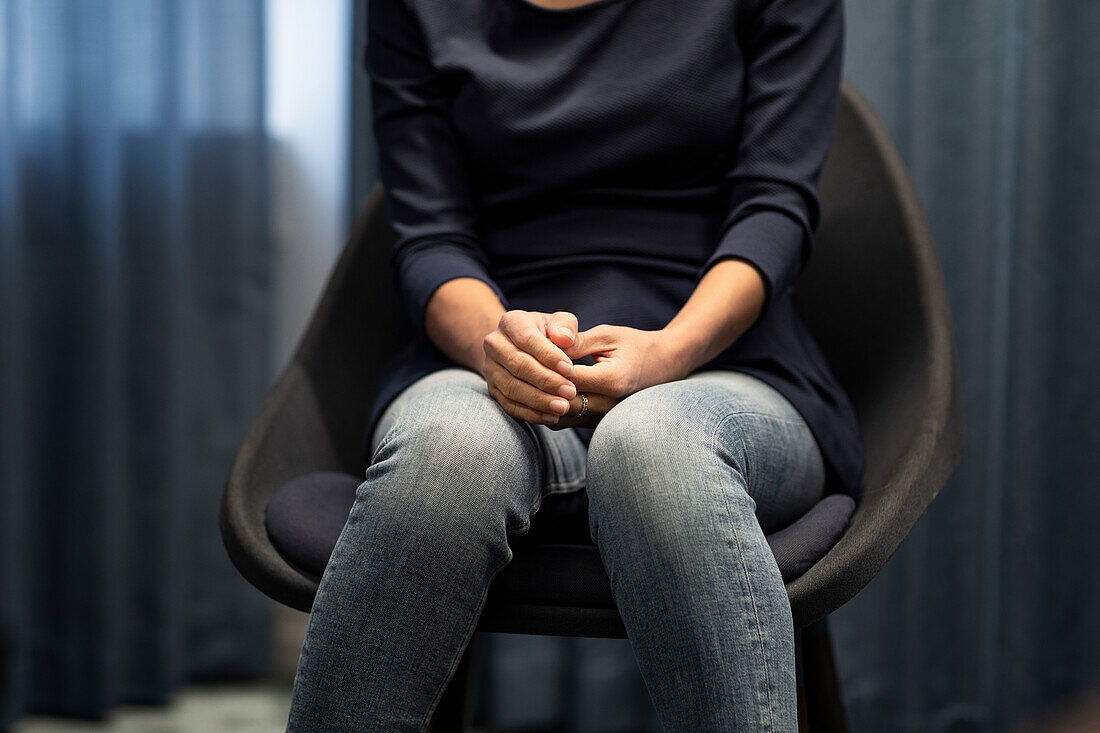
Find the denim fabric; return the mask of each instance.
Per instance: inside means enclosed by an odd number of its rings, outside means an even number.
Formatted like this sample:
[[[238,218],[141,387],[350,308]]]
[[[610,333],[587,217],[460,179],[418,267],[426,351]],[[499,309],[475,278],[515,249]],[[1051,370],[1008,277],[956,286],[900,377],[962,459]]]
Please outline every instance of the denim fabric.
[[[371,463],[319,587],[297,670],[288,731],[423,731],[475,630],[491,582],[512,558],[508,536],[526,532],[546,493],[588,490],[590,533],[598,547],[643,677],[663,728],[669,731],[797,731],[794,631],[787,593],[764,533],[789,524],[822,497],[826,478],[823,457],[806,422],[780,392],[752,375],[735,371],[708,371],[636,392],[603,417],[586,448],[573,429],[555,430],[510,418],[489,396],[480,375],[454,367],[434,372],[405,389],[387,408],[374,433]]]

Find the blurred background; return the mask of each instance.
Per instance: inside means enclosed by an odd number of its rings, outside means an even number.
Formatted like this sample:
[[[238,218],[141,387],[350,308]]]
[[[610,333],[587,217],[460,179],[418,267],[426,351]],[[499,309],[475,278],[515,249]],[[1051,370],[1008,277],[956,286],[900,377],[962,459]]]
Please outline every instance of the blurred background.
[[[282,730],[306,616],[271,603],[237,574],[223,550],[216,523],[217,502],[232,459],[268,388],[293,348],[359,205],[378,176],[363,55],[366,0],[0,0],[0,628],[4,641],[0,725],[16,731]],[[911,171],[936,238],[951,298],[964,380],[968,449],[956,473],[884,571],[831,621],[853,731],[1100,730],[1100,369],[1100,3],[1089,0],[847,0],[846,75],[880,113]],[[658,731],[658,726],[627,641],[479,634],[473,641],[488,650],[478,721],[486,731]]]

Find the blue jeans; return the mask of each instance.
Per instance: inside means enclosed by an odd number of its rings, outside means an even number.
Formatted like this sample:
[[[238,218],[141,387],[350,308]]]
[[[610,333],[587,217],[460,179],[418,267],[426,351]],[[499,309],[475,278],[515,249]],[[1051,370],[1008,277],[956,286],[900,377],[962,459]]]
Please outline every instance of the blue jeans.
[[[383,413],[374,435],[373,458],[319,587],[295,678],[288,731],[423,731],[473,634],[491,582],[512,558],[508,536],[525,533],[546,494],[556,491],[588,490],[590,534],[596,542],[643,677],[663,728],[669,731],[797,731],[794,629],[786,589],[764,535],[797,519],[824,494],[824,464],[815,439],[799,413],[779,392],[754,376],[734,371],[708,371],[639,391],[618,403],[598,424],[587,449],[573,429],[556,430],[510,418],[488,394],[483,379],[474,372],[453,367],[423,377],[401,393]]]

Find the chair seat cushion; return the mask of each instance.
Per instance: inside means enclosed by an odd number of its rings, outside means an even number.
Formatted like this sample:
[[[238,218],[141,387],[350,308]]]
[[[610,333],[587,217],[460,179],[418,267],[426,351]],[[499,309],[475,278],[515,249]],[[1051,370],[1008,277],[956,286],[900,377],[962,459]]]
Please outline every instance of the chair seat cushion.
[[[513,562],[494,580],[493,597],[504,597],[513,602],[595,608],[614,608],[608,580],[597,549],[589,534],[587,491],[547,494],[531,522],[528,534],[512,536]],[[334,472],[315,472],[291,479],[274,493],[266,508],[266,527],[273,544],[292,565],[320,578],[348,516],[362,481],[358,476]],[[852,497],[841,494],[827,495],[792,525],[766,536],[786,583],[800,576],[835,544],[847,525],[855,506]]]
[[[277,550],[294,565],[318,577],[322,575],[354,502],[356,491],[362,480],[353,475],[335,472],[314,472],[291,479],[276,491],[267,504],[265,517],[268,534]]]
[[[837,493],[825,496],[800,518],[787,527],[768,534],[766,538],[779,567],[785,582],[790,582],[803,574],[829,551],[842,535],[855,509],[855,502],[850,495]]]

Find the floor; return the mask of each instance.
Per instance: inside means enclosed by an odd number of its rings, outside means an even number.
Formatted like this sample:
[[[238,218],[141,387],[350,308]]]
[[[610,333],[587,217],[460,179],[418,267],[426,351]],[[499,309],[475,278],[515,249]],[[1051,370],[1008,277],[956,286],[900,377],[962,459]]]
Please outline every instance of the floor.
[[[87,722],[47,717],[29,716],[21,719],[11,727],[10,733],[215,733],[223,731],[237,733],[284,733],[289,706],[289,688],[283,683],[255,683],[244,685],[189,686],[180,691],[170,706],[118,708],[106,722]]]
[[[56,718],[32,716],[23,718],[9,729],[12,733],[284,733],[289,705],[289,688],[283,681],[242,685],[190,686],[181,691],[170,706],[162,707],[136,708],[120,708],[105,722],[93,723]],[[1011,733],[1094,733],[1100,730],[1100,693],[1073,702],[1039,719],[1011,728]]]

